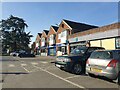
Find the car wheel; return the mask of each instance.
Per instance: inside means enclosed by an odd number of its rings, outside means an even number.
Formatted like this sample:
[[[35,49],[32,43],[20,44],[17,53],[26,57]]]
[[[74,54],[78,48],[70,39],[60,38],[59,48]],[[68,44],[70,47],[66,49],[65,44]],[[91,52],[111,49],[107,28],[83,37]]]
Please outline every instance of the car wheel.
[[[20,58],[22,58],[22,55],[19,55]]]
[[[120,73],[119,71],[118,78],[118,84],[120,87]]]
[[[17,55],[13,54],[14,57]]]
[[[116,80],[113,80],[113,82],[118,83],[116,84],[120,85],[120,71]]]
[[[72,73],[73,71],[73,73],[79,75],[77,74],[82,74],[83,70],[82,71],[82,66],[79,64],[75,64],[73,67]]]

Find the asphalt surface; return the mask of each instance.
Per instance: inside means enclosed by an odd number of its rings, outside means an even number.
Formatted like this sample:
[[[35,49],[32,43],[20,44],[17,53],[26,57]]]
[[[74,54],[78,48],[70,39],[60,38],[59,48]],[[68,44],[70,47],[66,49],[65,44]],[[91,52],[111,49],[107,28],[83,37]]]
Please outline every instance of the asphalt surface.
[[[0,81],[1,85],[2,83],[2,88],[80,88],[84,89],[97,88],[106,88],[113,89],[118,88],[118,85],[104,78],[98,77],[90,77],[86,75],[77,75],[61,70],[54,65],[55,57],[44,57],[26,58],[22,58],[9,56],[5,56],[7,57],[3,57],[0,61],[0,64],[2,64],[2,68],[0,73],[2,77]]]

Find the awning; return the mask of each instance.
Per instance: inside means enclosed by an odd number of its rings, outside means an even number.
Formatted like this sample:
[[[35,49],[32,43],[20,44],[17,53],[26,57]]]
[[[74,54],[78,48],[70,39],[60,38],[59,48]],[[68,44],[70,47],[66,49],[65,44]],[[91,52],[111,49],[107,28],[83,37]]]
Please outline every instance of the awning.
[[[67,46],[65,44],[59,44],[55,45],[58,47]]]
[[[57,46],[49,46],[46,48],[55,48]]]
[[[48,48],[44,46],[42,47],[41,48],[41,49],[45,49]]]

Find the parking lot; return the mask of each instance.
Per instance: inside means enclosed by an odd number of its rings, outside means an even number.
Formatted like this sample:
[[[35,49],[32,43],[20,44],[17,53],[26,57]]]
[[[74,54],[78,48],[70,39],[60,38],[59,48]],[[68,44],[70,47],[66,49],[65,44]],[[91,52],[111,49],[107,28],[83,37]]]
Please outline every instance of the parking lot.
[[[85,89],[96,88],[105,88],[114,89],[118,89],[118,85],[105,78],[97,77],[90,77],[86,75],[77,75],[67,72],[63,70],[61,70],[54,65],[55,57],[42,57],[28,58],[24,58],[14,57],[6,56],[8,57],[3,57],[0,63],[2,63],[2,73],[1,71],[2,78],[1,82],[2,84],[2,88],[81,88]]]

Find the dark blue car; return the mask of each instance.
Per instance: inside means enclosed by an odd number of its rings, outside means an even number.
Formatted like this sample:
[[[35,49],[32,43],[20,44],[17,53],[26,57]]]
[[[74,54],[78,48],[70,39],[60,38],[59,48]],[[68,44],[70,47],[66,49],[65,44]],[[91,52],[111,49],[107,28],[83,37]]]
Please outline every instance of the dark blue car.
[[[76,74],[80,74],[85,73],[86,62],[89,57],[94,50],[103,49],[105,48],[102,47],[80,47],[75,49],[69,54],[71,55],[65,55],[67,56],[62,55],[64,56],[59,56],[56,58],[55,65],[57,67],[71,72]]]

